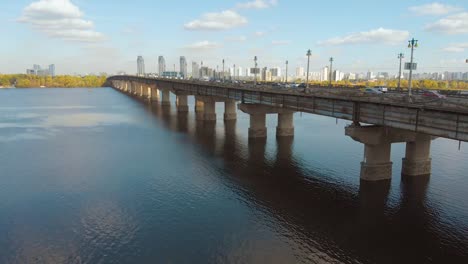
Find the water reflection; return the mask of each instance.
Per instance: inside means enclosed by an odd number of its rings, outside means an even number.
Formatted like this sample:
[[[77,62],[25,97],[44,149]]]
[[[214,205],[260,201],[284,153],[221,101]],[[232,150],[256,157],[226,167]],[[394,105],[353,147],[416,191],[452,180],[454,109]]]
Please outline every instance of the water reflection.
[[[468,249],[468,241],[448,236],[444,226],[439,226],[436,212],[438,208],[432,208],[426,202],[426,192],[430,178],[403,178],[401,186],[401,203],[394,209],[387,204],[391,186],[390,181],[373,183],[361,182],[358,194],[338,184],[321,179],[327,176],[315,171],[305,170],[303,165],[297,162],[302,157],[296,157],[293,150],[294,138],[276,139],[276,158],[272,161],[268,160],[266,150],[268,144],[267,140],[252,140],[247,143],[237,137],[235,121],[222,124],[196,121],[196,115],[177,115],[172,113],[171,109],[155,106],[152,111],[170,130],[184,132],[209,154],[222,159],[224,169],[230,174],[224,177],[225,183],[238,194],[239,198],[243,200],[256,210],[264,212],[269,216],[269,227],[287,240],[297,258],[294,262],[281,252],[269,252],[274,255],[295,263],[299,260],[315,262],[409,263],[434,262],[457,263],[466,260]],[[456,229],[448,233],[461,234]],[[175,128],[171,123],[178,123]]]

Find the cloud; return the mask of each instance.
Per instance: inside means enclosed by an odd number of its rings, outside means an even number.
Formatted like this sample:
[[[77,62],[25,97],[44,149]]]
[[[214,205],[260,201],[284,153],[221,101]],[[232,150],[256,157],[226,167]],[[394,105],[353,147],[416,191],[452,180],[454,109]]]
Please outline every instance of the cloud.
[[[378,29],[363,32],[353,33],[346,36],[333,38],[323,41],[319,42],[319,45],[335,45],[358,44],[368,43],[391,44],[396,44],[400,43],[405,42],[409,35],[408,31],[395,30],[391,29],[378,28]]]
[[[464,52],[466,48],[467,50],[468,48],[468,42],[464,43],[458,43],[452,44],[442,49],[445,51],[450,52]]]
[[[221,47],[221,45],[215,42],[205,41],[201,41],[185,46],[184,48],[186,49],[199,51],[202,50],[210,50],[215,49]]]
[[[246,36],[232,36],[224,38],[227,40],[225,41],[234,42],[244,42],[248,39],[247,38]]]
[[[225,30],[245,25],[249,22],[246,18],[240,15],[236,12],[231,10],[227,10],[217,13],[209,13],[203,14],[201,18],[192,21],[185,24],[184,28],[188,30]]]
[[[257,37],[262,37],[266,35],[267,33],[263,31],[256,31],[258,32],[254,32],[254,35]]]
[[[417,15],[445,15],[453,12],[457,12],[463,10],[462,8],[454,6],[447,5],[436,2],[432,3],[426,4],[425,5],[415,6],[409,8],[410,11]]]
[[[54,38],[59,38],[64,40],[80,42],[96,42],[104,40],[104,35],[94,30],[94,25],[92,21],[82,19],[84,15],[80,10],[80,9],[68,0],[40,0],[35,2],[34,2],[23,9],[22,16],[16,21],[23,23],[29,24],[33,29],[46,34],[48,36]]]
[[[264,9],[272,7],[277,5],[278,1],[276,0],[268,0],[270,1],[264,0],[253,0],[253,1],[242,3],[238,3],[236,6],[237,9]]]
[[[468,11],[448,16],[426,26],[425,29],[430,31],[447,34],[464,34],[468,33]]]
[[[273,40],[272,43],[272,45],[278,46],[287,45],[291,44],[291,41],[289,40]]]

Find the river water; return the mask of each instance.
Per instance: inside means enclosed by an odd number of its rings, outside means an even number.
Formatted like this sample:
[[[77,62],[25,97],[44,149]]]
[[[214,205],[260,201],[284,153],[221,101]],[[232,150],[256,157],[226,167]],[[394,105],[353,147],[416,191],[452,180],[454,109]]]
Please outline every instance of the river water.
[[[248,143],[249,116],[239,113],[237,122],[224,124],[222,120],[223,104],[217,105],[218,121],[215,126],[196,122],[192,100],[189,115],[178,115],[176,109],[142,102],[110,88],[97,89],[5,89],[0,91],[0,263],[468,263],[468,145],[445,139],[436,139],[432,144],[433,173],[431,177],[412,180],[402,179],[399,172],[405,144],[393,144],[392,149],[394,171],[391,183],[360,183],[359,176],[360,163],[363,157],[363,146],[344,135],[345,121],[315,115],[296,113],[295,118],[296,137],[292,140],[275,140],[276,117],[272,115],[267,118],[268,140]]]

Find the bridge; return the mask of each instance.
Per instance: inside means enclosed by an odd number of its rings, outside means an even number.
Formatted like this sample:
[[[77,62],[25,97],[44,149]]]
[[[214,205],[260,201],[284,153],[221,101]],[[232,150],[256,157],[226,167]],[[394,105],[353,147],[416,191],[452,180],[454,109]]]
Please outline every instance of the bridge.
[[[177,111],[181,113],[189,111],[188,96],[195,96],[195,110],[198,122],[216,122],[215,104],[222,101],[225,105],[224,121],[237,120],[237,108],[250,115],[249,139],[258,139],[265,138],[267,134],[266,121],[266,114],[278,114],[276,137],[294,137],[294,126],[293,113],[298,112],[315,114],[352,121],[352,124],[346,127],[345,134],[355,140],[364,144],[364,160],[361,164],[361,179],[367,181],[389,180],[392,174],[391,143],[406,142],[406,152],[401,169],[402,175],[406,177],[431,175],[430,145],[433,138],[440,137],[468,142],[468,100],[456,98],[438,99],[425,98],[418,96],[411,98],[398,94],[368,94],[352,89],[335,89],[312,87],[308,89],[277,89],[267,86],[244,84],[158,78],[149,78],[133,76],[111,76],[106,84],[125,93],[147,100],[159,102],[164,106],[170,106],[170,93],[175,93]]]

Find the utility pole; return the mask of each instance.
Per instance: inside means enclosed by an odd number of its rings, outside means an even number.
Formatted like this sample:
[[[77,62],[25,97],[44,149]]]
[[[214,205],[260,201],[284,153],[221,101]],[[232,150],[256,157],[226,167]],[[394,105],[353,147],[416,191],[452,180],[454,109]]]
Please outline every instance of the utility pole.
[[[417,48],[418,46],[418,40],[415,40],[413,37],[412,40],[409,40],[408,48],[411,48],[411,53],[410,66],[409,81],[408,92],[408,96],[411,97],[412,95],[412,72],[414,67],[413,66],[413,58],[414,48]]]
[[[225,64],[225,60],[223,58],[222,62],[223,66],[222,65],[223,75],[223,82],[225,82],[225,73],[224,68]]]
[[[309,87],[309,72],[310,60],[310,56],[312,55],[311,52],[310,48],[307,52],[307,54],[306,54],[308,58],[307,69],[306,85],[306,89],[310,88]]]
[[[234,68],[233,75],[233,80],[237,79],[236,78],[236,66],[234,63],[233,68]]]
[[[254,84],[257,85],[257,65],[258,67],[257,61],[257,59],[258,61],[257,56],[254,57],[254,63],[255,61],[254,65],[255,65],[254,71],[255,81],[254,79]]]
[[[330,66],[329,81],[329,86],[332,87],[332,83],[333,71],[333,61],[334,61],[333,57],[330,57],[329,62],[330,60]]]
[[[403,53],[399,53],[398,55],[399,63],[399,69],[398,84],[398,90],[402,89],[401,88],[401,79],[402,63],[402,59],[404,58],[404,54]]]
[[[285,78],[285,82],[288,83],[288,60],[286,60],[286,69]]]

